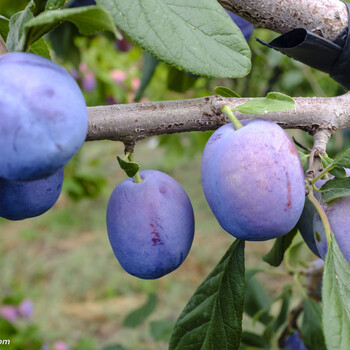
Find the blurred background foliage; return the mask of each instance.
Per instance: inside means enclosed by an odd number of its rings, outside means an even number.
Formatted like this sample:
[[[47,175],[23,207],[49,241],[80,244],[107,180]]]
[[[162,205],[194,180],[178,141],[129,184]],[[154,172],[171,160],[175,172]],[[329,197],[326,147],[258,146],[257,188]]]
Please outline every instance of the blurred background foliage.
[[[105,212],[109,196],[115,186],[125,178],[116,161],[116,156],[123,154],[123,144],[104,141],[87,143],[66,167],[63,193],[54,208],[40,217],[19,222],[0,221],[0,339],[13,338],[13,349],[72,350],[127,350],[166,349],[173,324],[195,289],[219,260],[233,239],[220,228],[206,204],[200,183],[200,155],[211,132],[194,132],[156,137],[140,142],[136,147],[136,158],[142,169],[155,169],[167,172],[183,185],[192,201],[196,217],[196,234],[192,249],[186,261],[177,271],[156,281],[139,280],[126,274],[118,264],[109,245],[105,224]],[[264,96],[271,91],[279,91],[292,96],[336,96],[346,91],[326,75],[288,58],[258,43],[255,38],[269,41],[278,35],[262,29],[256,29],[249,42],[252,52],[252,72],[244,79],[208,79],[191,75],[157,61],[126,38],[118,41],[108,32],[88,37],[80,36],[73,25],[64,23],[47,37],[53,60],[66,67],[82,88],[88,106],[145,101],[155,101],[194,98],[212,95],[215,86],[227,86],[242,96]],[[276,314],[286,302],[285,296],[292,291],[296,296],[300,291],[283,266],[280,274],[268,274],[263,284],[259,274],[250,279],[244,324],[245,329],[255,329],[269,321],[269,313]],[[262,267],[268,270],[268,265],[261,262],[261,256],[269,251],[273,242],[247,243],[247,264],[249,268]],[[291,256],[291,264],[305,266],[315,258],[297,238]],[[8,17],[26,6],[27,0],[1,0],[0,15]],[[346,131],[334,136],[328,150],[332,154],[348,143]],[[299,130],[289,133],[307,147],[311,147],[312,138]],[[259,319],[255,314],[263,307],[267,312]],[[27,308],[26,314],[22,309],[24,304]]]

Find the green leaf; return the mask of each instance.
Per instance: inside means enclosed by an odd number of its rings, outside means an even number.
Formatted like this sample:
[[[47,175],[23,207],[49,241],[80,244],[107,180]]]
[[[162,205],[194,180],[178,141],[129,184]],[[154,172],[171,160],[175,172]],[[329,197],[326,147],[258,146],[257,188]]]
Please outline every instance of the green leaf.
[[[350,196],[350,177],[345,177],[347,178],[337,178],[331,179],[324,183],[320,189],[322,192],[322,200],[326,202],[328,202],[338,198],[343,197]]]
[[[44,39],[42,38],[41,38],[33,44],[30,49],[30,53],[31,52],[35,54],[40,55],[49,59],[51,59],[50,52],[48,47]]]
[[[177,321],[170,341],[169,350],[191,350],[228,349],[233,350],[238,349],[241,338],[245,283],[244,252],[244,241],[236,240],[231,246],[219,263],[199,287],[186,306]]]
[[[280,265],[282,263],[284,256],[285,252],[291,244],[294,238],[297,233],[297,229],[295,226],[290,232],[283,236],[276,239],[275,238],[275,242],[273,246],[269,252],[263,256],[263,260],[272,266],[276,267]]]
[[[82,35],[91,35],[101,31],[112,31],[116,37],[120,37],[113,20],[110,15],[104,8],[97,6],[86,6],[84,7],[66,9],[61,9],[44,12],[27,22],[25,26],[27,33],[28,41],[30,45],[44,35],[53,29],[63,21],[68,21],[76,25]]]
[[[326,256],[325,267],[323,278],[322,296],[323,306],[323,328],[327,349],[348,350],[350,342],[350,273],[349,264],[343,256],[336,242],[333,234],[331,234],[331,242]]]
[[[242,334],[242,343],[248,346],[251,346],[262,349],[270,349],[270,345],[267,341],[267,340],[262,337],[263,336],[251,332],[245,331],[243,331]]]
[[[286,322],[288,316],[288,312],[291,299],[292,295],[292,291],[290,287],[288,286],[284,286],[284,291],[281,296],[282,300],[280,311],[277,317],[274,321],[272,327],[275,332],[277,332],[282,325]]]
[[[286,111],[294,108],[295,104],[294,100],[290,97],[286,95],[276,92],[269,92],[266,97],[260,98],[254,98],[243,104],[238,106],[233,109],[245,114],[256,115],[274,112]]]
[[[339,166],[336,166],[331,170],[328,172],[332,174],[332,175],[339,178],[343,178],[346,177],[346,172],[344,168]],[[320,155],[323,167],[326,168],[334,162],[328,155]]]
[[[154,56],[149,53],[150,52],[145,51],[143,55],[143,65],[142,69],[140,86],[136,92],[135,96],[134,101],[137,102],[141,99],[145,90],[149,84],[155,72],[159,62]]]
[[[312,350],[327,350],[325,343],[322,326],[322,310],[320,305],[315,301],[310,298],[306,298],[304,302],[304,314],[302,326],[302,339],[307,349]]]
[[[305,154],[299,151],[298,150],[298,155],[300,159],[301,163],[303,167],[307,164],[308,159],[310,155],[309,154]]]
[[[175,322],[172,320],[162,320],[160,321],[155,321],[150,323],[150,332],[152,336],[155,341],[169,341]]]
[[[193,74],[209,77],[224,77],[239,78],[248,74],[251,67],[250,50],[240,30],[217,1],[207,0],[193,0],[189,1],[177,0],[150,0],[146,3],[142,0],[134,0],[131,7],[130,0],[97,0],[98,4],[104,7],[113,17],[116,24],[139,45],[159,59]]]
[[[128,314],[124,320],[123,325],[123,326],[129,328],[135,328],[139,326],[141,324],[152,314],[156,307],[158,302],[157,297],[157,295],[153,293],[148,294],[148,299],[144,305]]]
[[[125,171],[128,177],[132,177],[135,176],[138,171],[139,171],[140,167],[137,163],[133,162],[129,162],[124,160],[118,156],[117,159],[121,168]]]
[[[232,98],[230,97],[238,98],[241,96],[234,91],[226,87],[220,86],[217,87],[215,87],[214,90],[215,94],[216,94],[223,97]]]
[[[244,312],[255,320],[257,320],[264,324],[268,324],[271,320],[271,316],[269,314],[269,310],[272,303],[271,299],[265,289],[257,279],[251,275],[251,277],[246,279],[246,285],[244,307]]]
[[[64,6],[66,0],[47,0],[46,6],[46,10],[55,10]]]
[[[350,147],[347,148],[339,154],[337,156],[334,160],[332,164],[333,165],[335,166],[336,165],[341,167],[350,168]]]
[[[169,67],[168,69],[167,84],[167,89],[181,93],[185,92],[189,89],[193,87],[198,78],[198,76],[190,75],[190,73],[187,73],[179,70],[173,67]]]
[[[5,42],[6,40],[8,35],[9,29],[9,19],[5,17],[0,15],[0,34],[2,37]]]
[[[34,5],[33,0],[31,0],[23,11],[21,11],[15,14],[10,18],[9,27],[9,31],[6,42],[7,47],[9,51],[24,51],[26,44],[26,39],[25,26],[27,22],[31,20],[34,16],[31,10]]]

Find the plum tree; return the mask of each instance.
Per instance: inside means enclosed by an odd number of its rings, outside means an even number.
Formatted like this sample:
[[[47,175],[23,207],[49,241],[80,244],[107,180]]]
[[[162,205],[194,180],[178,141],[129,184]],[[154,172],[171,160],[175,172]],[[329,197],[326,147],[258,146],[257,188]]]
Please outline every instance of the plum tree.
[[[51,175],[63,167],[80,148],[86,137],[88,124],[87,119],[87,110],[84,98],[77,84],[64,68],[53,62],[40,56],[28,53],[15,52],[5,54],[0,56],[0,107],[1,111],[0,130],[0,147],[2,151],[0,162],[0,177],[10,180],[35,180]]]
[[[21,220],[41,215],[50,209],[58,199],[61,192],[64,174],[63,168],[49,177],[32,181],[24,181],[8,180],[0,178],[0,217],[1,217],[11,220]]]
[[[209,205],[221,226],[228,232],[237,238],[260,241],[278,237],[288,233],[295,225],[299,219],[303,208],[305,196],[304,176],[302,167],[294,145],[285,132],[276,124],[269,121],[258,120],[250,122],[241,129],[235,130],[232,125],[226,125],[218,129],[210,138],[203,152],[201,169],[203,190]]]
[[[138,183],[131,178],[126,179],[115,188],[110,198],[107,209],[107,229],[109,238],[114,254],[125,271],[132,275],[145,279],[155,279],[169,273],[179,267],[186,257],[192,244],[194,233],[194,216],[191,203],[185,191],[173,178],[162,172],[151,170],[140,171],[142,182]]]

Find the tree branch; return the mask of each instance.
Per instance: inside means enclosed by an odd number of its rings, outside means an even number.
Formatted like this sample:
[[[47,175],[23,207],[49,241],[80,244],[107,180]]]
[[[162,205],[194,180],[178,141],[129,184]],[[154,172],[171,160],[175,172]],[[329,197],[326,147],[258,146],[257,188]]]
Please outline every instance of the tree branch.
[[[235,13],[249,21],[257,27],[269,29],[279,33],[284,33],[293,29],[302,27],[316,34],[332,41],[336,39],[337,37],[348,24],[348,16],[346,7],[344,3],[338,0],[285,0],[281,1],[271,0],[218,0],[223,7]]]
[[[125,104],[106,106],[89,107],[89,128],[87,141],[108,139],[121,141],[127,144],[131,144],[150,136],[193,131],[215,130],[230,121],[219,111],[226,103],[231,109],[249,100],[249,98],[224,98],[216,96],[202,98],[185,100]],[[298,128],[313,134],[320,129],[327,130],[331,133],[339,129],[350,127],[350,93],[341,96],[328,98],[314,97],[295,97],[296,106],[293,110],[256,116],[245,115],[237,112],[235,113],[239,119],[255,118],[272,120],[278,123],[282,128]]]

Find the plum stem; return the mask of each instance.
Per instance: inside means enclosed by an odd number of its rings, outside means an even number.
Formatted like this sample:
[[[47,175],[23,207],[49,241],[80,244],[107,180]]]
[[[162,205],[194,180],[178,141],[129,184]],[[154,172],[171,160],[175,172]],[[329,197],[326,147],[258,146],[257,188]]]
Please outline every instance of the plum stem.
[[[142,181],[141,177],[138,171],[134,176],[135,183],[141,183]],[[134,160],[134,156],[132,152],[129,152],[129,153],[128,157],[131,162],[135,161]]]
[[[320,216],[321,219],[324,227],[327,241],[327,245],[329,246],[331,237],[331,234],[332,230],[327,216],[324,210],[319,202],[314,196],[313,191],[310,189],[308,196],[309,199],[312,203]]]
[[[243,126],[237,118],[233,113],[231,109],[226,105],[221,109],[221,112],[227,116],[229,118],[233,125],[235,130],[237,130],[243,127]]]
[[[4,54],[9,52],[9,51],[1,35],[0,36],[0,55]]]

